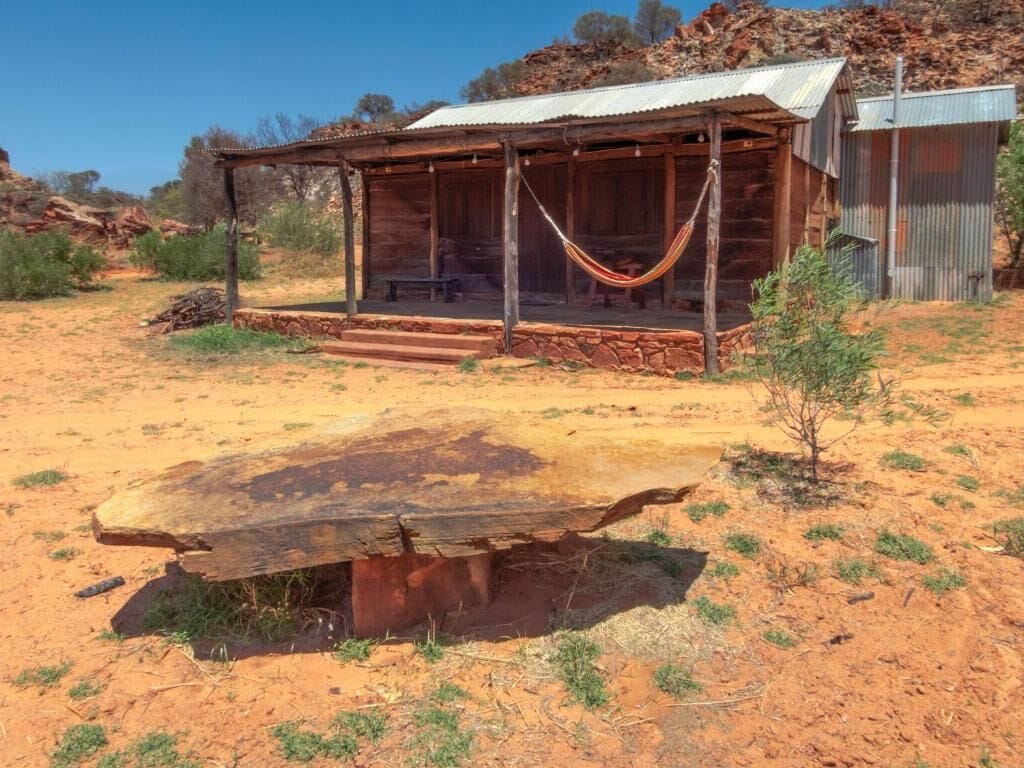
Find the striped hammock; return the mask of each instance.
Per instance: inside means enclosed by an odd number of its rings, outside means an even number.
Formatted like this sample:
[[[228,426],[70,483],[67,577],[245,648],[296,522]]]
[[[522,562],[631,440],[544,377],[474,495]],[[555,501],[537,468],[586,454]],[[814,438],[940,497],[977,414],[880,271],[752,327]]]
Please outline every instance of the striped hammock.
[[[561,241],[567,256],[589,275],[600,283],[613,287],[624,288],[640,287],[659,279],[672,269],[682,254],[690,240],[694,229],[695,222],[711,184],[718,174],[718,161],[712,160],[708,167],[706,179],[692,214],[678,231],[665,254],[651,269],[641,275],[631,276],[610,269],[590,256],[579,246],[568,238],[561,230],[546,210],[524,176],[520,174],[520,179],[541,212]]]

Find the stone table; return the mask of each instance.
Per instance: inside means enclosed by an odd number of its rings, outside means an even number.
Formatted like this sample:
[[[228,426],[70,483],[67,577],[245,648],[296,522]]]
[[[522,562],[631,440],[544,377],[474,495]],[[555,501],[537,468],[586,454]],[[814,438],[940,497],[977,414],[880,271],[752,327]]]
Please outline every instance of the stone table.
[[[721,447],[686,443],[685,436],[646,438],[640,429],[623,432],[578,432],[559,419],[535,421],[489,411],[461,409],[420,413],[400,411],[350,419],[318,438],[290,447],[182,463],[116,494],[97,508],[92,522],[97,540],[104,544],[170,547],[179,553],[182,568],[211,580],[227,580],[340,562],[352,562],[354,628],[358,635],[372,635],[398,628],[458,604],[485,604],[490,600],[491,552],[524,543],[556,540],[569,532],[593,531],[640,512],[647,505],[681,502],[720,457]]]

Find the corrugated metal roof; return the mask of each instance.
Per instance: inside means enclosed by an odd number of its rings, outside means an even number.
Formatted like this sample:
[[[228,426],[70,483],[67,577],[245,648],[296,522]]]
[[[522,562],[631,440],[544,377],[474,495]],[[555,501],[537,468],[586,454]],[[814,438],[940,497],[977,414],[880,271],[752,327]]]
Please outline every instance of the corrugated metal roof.
[[[569,119],[596,119],[669,110],[696,105],[705,105],[748,97],[766,98],[786,111],[808,120],[818,114],[836,80],[846,72],[846,59],[839,58],[705,74],[646,83],[615,86],[442,107],[412,124],[409,128],[516,125],[539,124]],[[844,99],[844,110],[849,118],[856,118],[856,105],[851,96]]]
[[[909,128],[1005,122],[1013,120],[1017,114],[1015,85],[1002,85],[998,86],[903,94],[900,103],[899,126]],[[850,130],[858,132],[885,130],[892,130],[892,96],[857,100],[859,122]]]

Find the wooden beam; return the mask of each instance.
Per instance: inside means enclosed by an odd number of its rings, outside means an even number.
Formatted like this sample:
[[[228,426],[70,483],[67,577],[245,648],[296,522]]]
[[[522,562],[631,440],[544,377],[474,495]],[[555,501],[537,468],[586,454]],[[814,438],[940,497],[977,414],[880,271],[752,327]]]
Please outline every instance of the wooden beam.
[[[566,169],[565,234],[572,241],[575,237],[575,194],[576,158],[568,152]],[[571,258],[565,257],[565,287],[567,304],[574,305],[576,301],[575,266]]]
[[[663,155],[664,173],[664,206],[662,251],[666,254],[674,239],[676,232],[676,155],[667,152]],[[663,276],[662,287],[662,302],[664,307],[671,308],[674,290],[675,265]]]
[[[371,218],[370,183],[365,169],[360,175],[362,199],[362,236],[361,259],[361,276],[362,294],[365,298],[368,291],[370,271],[371,230],[370,226]]]
[[[234,176],[234,171],[230,168],[224,168],[223,176],[226,206],[226,222],[227,226],[225,256],[225,318],[227,325],[232,326],[234,313],[238,306],[238,215]]]
[[[504,275],[504,310],[503,314],[505,353],[512,354],[513,331],[519,322],[518,210],[519,163],[517,150],[510,141],[504,144],[505,158],[505,182],[503,206],[503,253]]]
[[[720,237],[722,185],[721,176],[723,170],[721,166],[721,123],[718,114],[712,114],[708,131],[710,140],[710,160],[718,163],[717,173],[713,177],[709,192],[707,220],[706,265],[704,287],[704,340],[705,372],[712,376],[719,374],[717,327],[717,277]]]
[[[810,199],[810,163],[804,162],[803,186],[804,216],[802,243],[809,243],[809,234],[812,202]]]
[[[429,269],[430,277],[435,278],[439,277],[439,190],[438,171],[429,171],[430,183],[430,210],[429,233]],[[436,287],[432,285],[430,289],[430,301],[436,300]]]
[[[346,314],[351,317],[357,314],[357,304],[356,297],[357,291],[354,240],[354,219],[352,201],[352,191],[349,176],[351,167],[347,159],[343,157],[338,160],[338,166],[342,196],[342,205],[344,236],[344,280],[346,299]]]
[[[722,119],[730,128],[734,127],[767,136],[774,137],[778,136],[780,130],[778,126],[731,114],[721,114]]]
[[[787,138],[779,144],[776,151],[773,216],[773,268],[777,268],[788,260],[790,251],[791,202],[792,190],[792,145]]]

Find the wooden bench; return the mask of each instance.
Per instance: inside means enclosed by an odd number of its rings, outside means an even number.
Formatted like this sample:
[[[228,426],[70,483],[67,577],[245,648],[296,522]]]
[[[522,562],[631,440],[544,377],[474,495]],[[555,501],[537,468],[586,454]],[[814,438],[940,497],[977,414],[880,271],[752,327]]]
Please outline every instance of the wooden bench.
[[[427,285],[433,289],[437,286],[441,286],[443,290],[444,303],[453,303],[455,299],[455,290],[458,285],[458,278],[450,276],[429,277],[407,276],[385,276],[381,278],[387,283],[386,300],[390,302],[398,301],[398,284]]]

